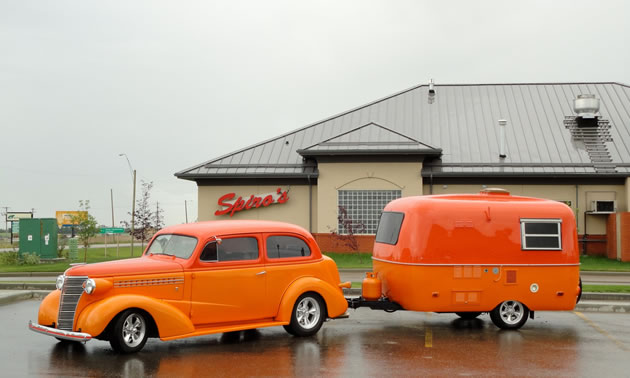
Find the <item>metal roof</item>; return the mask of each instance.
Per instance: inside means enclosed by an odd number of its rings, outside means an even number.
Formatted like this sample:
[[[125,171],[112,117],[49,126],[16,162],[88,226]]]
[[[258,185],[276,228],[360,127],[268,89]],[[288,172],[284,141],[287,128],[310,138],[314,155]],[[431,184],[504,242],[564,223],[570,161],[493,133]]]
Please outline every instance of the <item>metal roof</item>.
[[[421,142],[397,132],[377,124],[371,122],[303,149],[296,151],[303,156],[321,156],[326,155],[330,156],[339,155],[372,155],[376,154],[385,155],[385,154],[394,155],[406,154],[439,156],[441,151]]]
[[[279,136],[214,159],[176,173],[178,178],[195,180],[205,178],[240,177],[307,177],[317,173],[316,167],[306,162],[298,152],[336,150],[375,150],[378,145],[390,151],[399,148],[404,151],[404,143],[417,142],[415,149],[422,145],[429,149],[443,151],[440,160],[425,160],[424,174],[456,176],[460,173],[464,176],[478,174],[533,175],[628,175],[628,168],[622,166],[630,161],[630,86],[613,82],[589,83],[469,84],[435,84],[435,96],[430,98],[427,85],[420,85]],[[564,124],[565,117],[574,116],[573,101],[579,94],[593,94],[600,99],[600,117],[610,123],[610,138],[603,142],[615,170],[598,173],[584,144],[574,139],[571,131]],[[506,119],[506,158],[499,158],[499,119]]]

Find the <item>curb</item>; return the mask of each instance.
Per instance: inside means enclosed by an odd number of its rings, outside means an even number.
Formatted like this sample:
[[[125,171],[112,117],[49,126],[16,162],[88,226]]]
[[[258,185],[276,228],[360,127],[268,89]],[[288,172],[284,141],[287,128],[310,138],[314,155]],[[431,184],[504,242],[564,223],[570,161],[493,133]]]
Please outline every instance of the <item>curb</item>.
[[[20,291],[6,295],[0,296],[0,306],[9,304],[20,301],[31,299],[41,299],[45,297],[50,291],[34,290],[30,290],[28,291]]]
[[[3,272],[5,273],[0,273],[0,277],[56,277],[59,275],[63,274],[63,272]]]
[[[10,282],[12,283],[0,283],[0,290],[42,290],[51,291],[56,289],[56,283],[32,283],[14,282],[16,283]]]

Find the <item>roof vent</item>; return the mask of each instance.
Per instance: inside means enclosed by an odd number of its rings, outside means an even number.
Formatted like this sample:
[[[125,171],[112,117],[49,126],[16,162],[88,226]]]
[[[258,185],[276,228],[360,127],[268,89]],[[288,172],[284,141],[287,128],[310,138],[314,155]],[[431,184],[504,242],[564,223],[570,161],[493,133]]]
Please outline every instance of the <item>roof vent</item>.
[[[501,119],[499,120],[498,120],[500,136],[500,142],[499,157],[502,158],[506,158],[505,141],[506,136],[505,131],[507,123],[507,120]]]
[[[429,85],[428,96],[428,103],[431,104],[435,101],[435,95],[436,93],[434,85],[433,79],[430,79]]]
[[[589,94],[583,94],[579,95],[574,100],[574,110],[578,118],[587,119],[596,119],[596,114],[599,110],[600,106],[600,100],[595,97],[595,95]]]
[[[508,190],[500,188],[485,188],[480,191],[480,194],[491,195],[510,195],[510,193]]]

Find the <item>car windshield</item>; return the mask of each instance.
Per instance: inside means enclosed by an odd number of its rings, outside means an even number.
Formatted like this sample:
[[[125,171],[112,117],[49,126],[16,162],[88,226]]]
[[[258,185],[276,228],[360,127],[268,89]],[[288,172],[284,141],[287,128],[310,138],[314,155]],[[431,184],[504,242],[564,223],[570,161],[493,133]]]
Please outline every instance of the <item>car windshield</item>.
[[[175,256],[179,258],[187,259],[191,256],[197,244],[197,239],[194,237],[170,234],[164,234],[156,237],[153,241],[148,249],[147,254],[159,254]]]

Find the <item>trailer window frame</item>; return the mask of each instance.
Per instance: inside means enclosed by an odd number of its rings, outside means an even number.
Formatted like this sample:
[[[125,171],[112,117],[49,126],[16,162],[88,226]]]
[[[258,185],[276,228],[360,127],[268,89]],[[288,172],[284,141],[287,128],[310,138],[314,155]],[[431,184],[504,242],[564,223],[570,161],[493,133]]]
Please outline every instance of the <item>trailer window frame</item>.
[[[552,218],[520,218],[521,238],[521,250],[547,251],[562,251],[562,219]],[[555,224],[557,228],[555,233],[527,233],[526,226],[529,224]],[[557,241],[557,247],[551,247],[547,246],[541,247],[528,247],[527,242],[528,238],[534,238],[539,241],[547,239]]]

